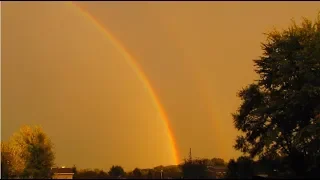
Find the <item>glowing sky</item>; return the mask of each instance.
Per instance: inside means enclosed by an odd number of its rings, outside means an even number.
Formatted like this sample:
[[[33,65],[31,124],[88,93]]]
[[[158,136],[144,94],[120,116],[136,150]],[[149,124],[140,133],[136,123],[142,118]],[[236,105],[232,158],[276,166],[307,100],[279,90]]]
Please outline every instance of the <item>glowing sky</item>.
[[[70,4],[54,2],[2,2],[2,117],[2,139],[5,140],[23,124],[41,124],[55,144],[57,164],[70,166],[74,164],[82,168],[108,168],[115,163],[121,165],[130,170],[137,166],[142,168],[174,163],[172,145],[168,138],[168,132],[153,99],[133,69],[128,65],[122,51],[88,19]],[[86,10],[121,43],[142,68],[168,116],[181,161],[187,154],[191,146],[195,157],[220,157],[227,159],[240,155],[231,148],[237,132],[233,127],[230,113],[235,111],[239,103],[235,93],[254,79],[252,60],[260,55],[260,44],[264,39],[263,33],[275,27],[280,28],[287,27],[292,17],[298,20],[302,16],[314,18],[320,6],[319,2],[193,2],[76,2],[80,6]]]

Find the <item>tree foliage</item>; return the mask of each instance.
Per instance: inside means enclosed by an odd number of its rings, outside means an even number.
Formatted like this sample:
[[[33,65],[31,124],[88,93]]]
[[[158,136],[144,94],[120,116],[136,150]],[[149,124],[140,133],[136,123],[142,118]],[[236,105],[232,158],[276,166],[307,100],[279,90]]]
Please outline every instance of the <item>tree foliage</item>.
[[[233,159],[231,159],[228,164],[227,166],[227,170],[226,177],[229,178],[237,178],[238,176],[238,167],[236,161]]]
[[[73,165],[72,170],[72,171],[74,174],[74,176],[76,176],[78,172],[76,165]]]
[[[6,164],[9,168],[10,176],[15,177],[23,177],[44,178],[48,178],[50,175],[50,170],[54,163],[53,145],[51,141],[47,135],[43,131],[40,127],[34,126],[35,127],[27,126],[23,126],[20,131],[14,134],[10,139],[8,143],[2,147],[6,153],[4,154],[8,160]]]
[[[148,170],[147,178],[149,179],[153,179],[154,177],[153,173],[154,174],[153,170],[149,169],[151,170]]]
[[[226,177],[229,178],[236,178],[245,179],[252,178],[255,173],[255,163],[250,157],[242,156],[235,161],[236,160],[232,159],[230,160],[227,166],[227,172]]]
[[[133,176],[138,178],[142,177],[142,174],[140,169],[139,168],[135,168],[132,173],[133,173]]]
[[[171,178],[176,179],[182,178],[181,177],[182,172],[179,166],[173,165],[171,166],[166,166],[163,168],[163,172],[164,178],[169,178],[167,177]]]
[[[226,164],[224,160],[220,158],[212,158],[211,161],[213,164],[213,165],[218,166],[225,166]]]
[[[288,156],[291,161],[291,167],[299,176],[306,172],[308,166],[306,159],[311,156],[319,155],[319,136],[313,133],[307,132],[315,132],[315,126],[320,124],[317,118],[320,113],[320,15],[315,22],[306,19],[299,25],[293,23],[289,28],[282,31],[274,31],[267,34],[267,41],[262,44],[263,55],[258,59],[253,61],[256,67],[255,71],[260,77],[258,80],[240,91],[238,95],[241,98],[242,102],[237,112],[233,115],[235,127],[242,132],[243,135],[239,136],[236,141],[235,148],[253,157],[257,156],[274,155]]]
[[[109,171],[108,174],[112,177],[121,177],[125,176],[125,172],[123,168],[120,166],[112,166]]]
[[[1,142],[1,177],[2,179],[6,179],[14,177],[14,174],[12,166],[13,157],[12,156],[12,152],[10,151],[8,143]]]
[[[207,169],[207,161],[205,160],[199,159],[195,159],[197,160],[187,160],[182,164],[181,169],[182,170],[183,178],[188,179],[208,178],[209,176]]]
[[[76,170],[77,173],[76,174],[75,173],[73,178],[76,179],[107,179],[111,177],[107,173],[100,169],[93,169],[95,170],[87,169],[79,169],[81,170]]]

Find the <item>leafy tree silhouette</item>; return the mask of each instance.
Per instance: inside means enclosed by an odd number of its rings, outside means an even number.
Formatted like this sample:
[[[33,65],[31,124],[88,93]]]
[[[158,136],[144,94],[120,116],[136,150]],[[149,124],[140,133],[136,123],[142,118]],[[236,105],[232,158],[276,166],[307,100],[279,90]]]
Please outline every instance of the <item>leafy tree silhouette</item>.
[[[268,42],[262,43],[263,54],[260,58],[253,61],[256,67],[255,71],[259,76],[258,80],[241,90],[238,94],[242,102],[237,112],[233,114],[234,124],[237,129],[241,131],[243,135],[239,136],[236,141],[235,148],[253,157],[259,156],[260,158],[268,154],[278,155],[289,158],[290,166],[297,176],[301,176],[305,175],[315,157],[319,156],[320,144],[320,137],[312,133],[306,133],[315,126],[319,126],[319,121],[317,121],[317,117],[320,113],[320,14],[315,22],[306,19],[299,25],[293,23],[289,28],[282,31],[274,31],[266,34]]]

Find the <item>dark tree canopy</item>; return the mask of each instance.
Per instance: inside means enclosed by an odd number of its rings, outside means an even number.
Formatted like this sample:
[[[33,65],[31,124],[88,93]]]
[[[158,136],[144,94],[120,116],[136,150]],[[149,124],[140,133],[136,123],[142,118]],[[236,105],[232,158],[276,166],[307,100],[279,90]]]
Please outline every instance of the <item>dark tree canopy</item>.
[[[150,179],[151,179],[155,176],[152,175],[154,174],[152,170],[150,170],[152,169],[148,170],[147,178]]]
[[[226,177],[229,178],[236,178],[245,179],[253,177],[255,168],[254,165],[255,162],[250,158],[245,156],[241,156],[236,161],[233,159],[230,160],[227,166],[227,172]]]
[[[84,169],[80,170],[76,170],[76,172],[78,173],[74,174],[73,179],[107,179],[111,177],[105,172],[101,169],[93,169],[95,170],[87,169]],[[75,165],[73,169],[74,171],[75,169]]]
[[[109,171],[108,174],[112,177],[121,177],[125,176],[125,172],[123,168],[120,166],[112,166]]]
[[[212,158],[211,161],[215,166],[224,166],[225,165],[225,161],[223,159],[219,158]]]
[[[233,159],[231,159],[228,164],[227,167],[227,172],[226,177],[229,178],[237,178],[238,176],[238,167],[236,161]]]
[[[267,38],[266,42],[262,44],[263,55],[259,59],[254,60],[255,68],[255,72],[259,75],[259,79],[239,92],[238,96],[241,98],[242,102],[237,112],[233,115],[235,127],[242,132],[243,135],[239,136],[236,141],[235,148],[253,157],[258,156],[290,156],[292,169],[299,175],[305,173],[310,162],[306,160],[319,155],[320,144],[319,141],[319,128],[320,100],[320,15],[314,22],[306,19],[299,25],[293,23],[288,29],[281,31],[274,31],[266,34]]]
[[[133,173],[134,178],[135,177],[139,177],[138,178],[142,177],[142,174],[140,169],[139,168],[135,168],[132,173]]]
[[[74,165],[73,164],[72,171],[74,174],[75,175],[76,175],[78,171],[76,166]]]
[[[183,165],[182,163],[181,169],[182,169],[183,178],[188,179],[195,179],[204,178],[208,178],[207,164],[206,160],[196,159],[198,160],[186,160]]]

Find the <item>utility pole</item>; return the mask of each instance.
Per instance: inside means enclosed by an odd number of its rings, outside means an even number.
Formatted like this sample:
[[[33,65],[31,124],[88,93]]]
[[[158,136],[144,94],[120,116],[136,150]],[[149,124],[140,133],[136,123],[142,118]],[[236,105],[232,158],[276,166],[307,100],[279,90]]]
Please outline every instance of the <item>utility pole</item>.
[[[191,163],[192,159],[192,156],[191,149],[190,147],[189,154],[189,160]]]

